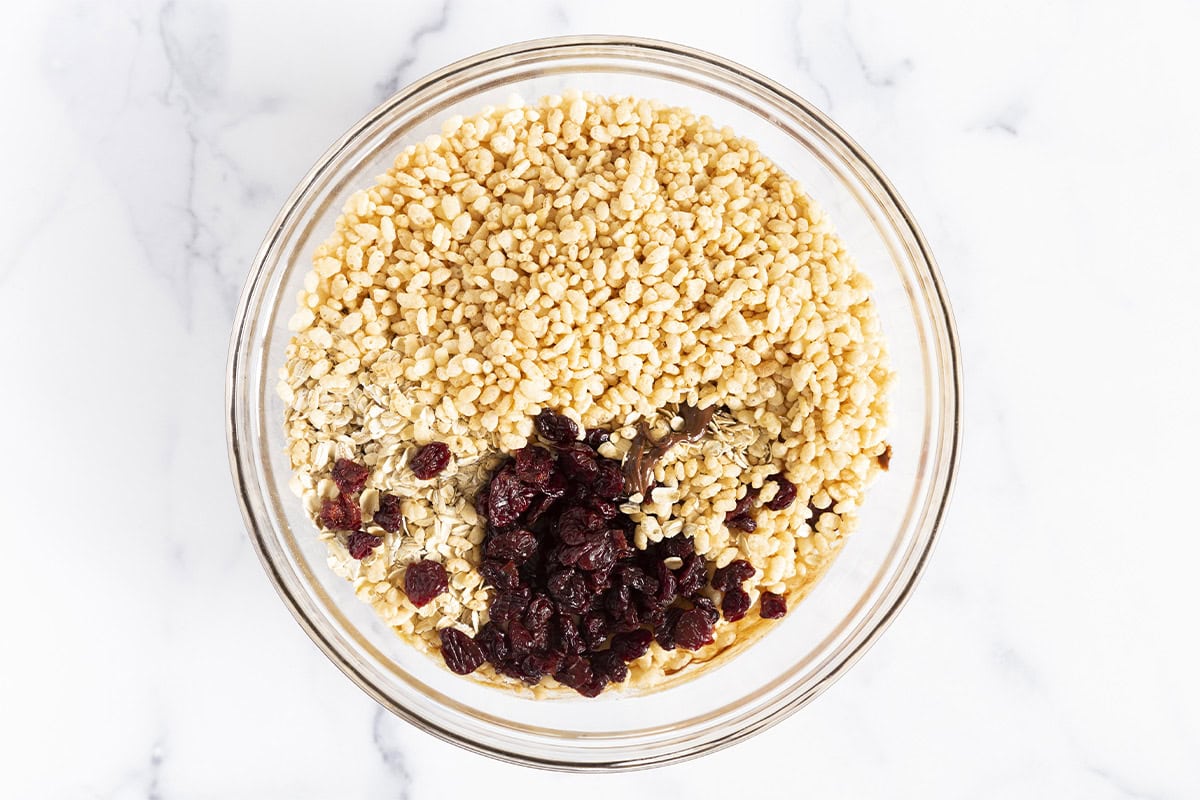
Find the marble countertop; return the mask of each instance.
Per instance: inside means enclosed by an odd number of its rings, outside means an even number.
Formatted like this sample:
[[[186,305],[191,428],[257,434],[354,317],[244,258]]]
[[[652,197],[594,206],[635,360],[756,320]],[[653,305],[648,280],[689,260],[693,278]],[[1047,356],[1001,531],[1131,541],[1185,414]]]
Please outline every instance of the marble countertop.
[[[0,277],[4,439],[0,615],[6,648],[0,671],[0,798],[394,797],[725,796],[1186,798],[1200,796],[1200,655],[1194,611],[1200,528],[1191,506],[1199,482],[1200,202],[1199,7],[1192,3],[1044,2],[969,3],[784,0],[739,6],[713,2],[345,3],[49,0],[0,10],[0,82],[5,100]],[[698,762],[638,774],[590,777],[535,773],[463,753],[386,715],[312,646],[272,590],[245,536],[227,468],[222,397],[228,335],[239,290],[261,236],[295,183],[331,141],[396,88],[456,58],[518,39],[580,32],[616,32],[677,40],[734,58],[792,87],[833,116],[889,174],[922,223],[940,261],[960,323],[967,392],[965,448],[955,501],[928,572],[906,611],[861,662],[811,706],[764,735]]]

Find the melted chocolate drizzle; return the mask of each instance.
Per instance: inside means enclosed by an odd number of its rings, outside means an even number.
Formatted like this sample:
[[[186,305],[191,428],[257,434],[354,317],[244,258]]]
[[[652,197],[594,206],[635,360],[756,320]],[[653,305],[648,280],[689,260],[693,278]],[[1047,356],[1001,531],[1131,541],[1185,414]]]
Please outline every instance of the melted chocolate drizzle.
[[[654,483],[654,466],[676,445],[685,442],[692,443],[699,441],[704,435],[716,409],[715,404],[703,410],[690,405],[682,405],[677,412],[683,420],[682,430],[670,432],[657,441],[652,439],[649,427],[644,421],[638,423],[638,432],[621,465],[625,480],[625,490],[627,495],[640,494],[644,497]]]

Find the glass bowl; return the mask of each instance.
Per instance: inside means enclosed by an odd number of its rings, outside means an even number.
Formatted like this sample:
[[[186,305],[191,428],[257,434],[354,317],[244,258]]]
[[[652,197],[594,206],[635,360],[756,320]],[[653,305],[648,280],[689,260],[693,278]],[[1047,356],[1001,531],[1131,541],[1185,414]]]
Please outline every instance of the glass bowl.
[[[347,676],[383,706],[422,729],[469,749],[508,761],[563,770],[619,770],[675,762],[733,744],[780,721],[816,697],[865,652],[902,606],[924,567],[949,499],[959,444],[961,381],[953,319],[937,269],[917,225],[884,175],[846,134],[802,98],[758,74],[718,57],[670,43],[619,37],[591,36],[532,41],[498,49],[458,62],[407,87],[372,111],[330,148],[294,191],[265,238],[243,292],[232,337],[227,386],[228,442],[233,474],[249,534],[273,583],[307,634]],[[692,679],[651,693],[608,692],[595,699],[535,700],[459,678],[399,639],[326,563],[326,549],[291,490],[276,378],[289,337],[287,323],[316,245],[326,236],[349,193],[373,184],[401,148],[439,130],[442,119],[499,104],[516,94],[528,100],[574,88],[604,94],[636,95],[691,108],[749,138],[825,207],[858,265],[869,275],[897,378],[892,394],[891,465],[871,489],[857,530],[813,592],[759,642]]]

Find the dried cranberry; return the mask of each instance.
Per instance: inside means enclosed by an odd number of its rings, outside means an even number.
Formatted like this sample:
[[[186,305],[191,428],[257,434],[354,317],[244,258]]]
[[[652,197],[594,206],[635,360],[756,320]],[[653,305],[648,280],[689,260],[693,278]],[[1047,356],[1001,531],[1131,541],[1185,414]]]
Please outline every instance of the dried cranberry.
[[[345,493],[357,493],[362,490],[370,474],[369,468],[351,460],[342,458],[336,461],[332,470],[332,478],[339,491]]]
[[[549,480],[555,468],[555,458],[549,450],[536,445],[529,445],[514,452],[514,463],[516,476],[522,481],[539,488]]]
[[[554,560],[558,563],[564,566],[575,566],[587,549],[587,544],[580,544],[578,545],[568,545],[557,548],[553,555]]]
[[[639,609],[640,613],[638,617],[640,624],[649,626],[650,630],[655,631],[665,624],[667,609],[658,605]]]
[[[411,564],[406,569],[404,579],[404,590],[410,601],[417,607],[422,607],[448,589],[448,583],[447,574],[443,566],[438,562],[429,560],[422,560]]]
[[[658,545],[658,551],[663,559],[671,557],[684,558],[695,553],[693,540],[689,537],[678,535],[677,536],[663,539]]]
[[[555,673],[556,680],[571,688],[579,689],[593,681],[594,674],[588,661],[577,655],[567,655],[562,660],[558,669]]]
[[[706,565],[704,559],[695,553],[685,559],[683,564],[675,573],[678,583],[678,594],[687,597],[692,596],[707,583],[708,578]]]
[[[486,584],[498,589],[515,589],[519,584],[519,576],[515,563],[511,561],[505,562],[487,559],[482,562],[479,570],[481,575],[484,579]]]
[[[609,431],[602,429],[595,428],[587,430],[584,437],[584,441],[588,446],[598,450],[600,445],[610,440],[611,435]]]
[[[558,458],[558,465],[568,478],[579,482],[588,487],[597,479],[599,468],[596,453],[582,443],[573,442],[561,448]]]
[[[587,587],[581,575],[573,569],[561,569],[550,574],[547,585],[550,594],[560,607],[569,611],[580,612],[587,607],[588,599]]]
[[[600,538],[585,545],[585,550],[578,562],[579,567],[590,572],[598,572],[607,573],[612,569],[616,561],[616,555],[611,541],[606,538]]]
[[[534,653],[523,658],[520,663],[520,669],[523,674],[522,678],[531,684],[536,684],[544,674],[552,674],[558,669],[562,661],[562,655],[555,653]]]
[[[664,607],[670,604],[678,595],[678,582],[673,572],[667,567],[665,563],[660,561],[657,565],[657,577],[658,587],[655,597],[657,604]]]
[[[697,596],[692,598],[693,607],[702,611],[710,624],[714,626],[720,617],[715,603],[709,598],[705,596]]]
[[[501,529],[509,527],[528,509],[531,503],[531,497],[510,466],[505,466],[494,476],[488,488],[487,519],[496,528]]]
[[[713,626],[704,610],[699,608],[695,608],[683,612],[674,628],[674,640],[677,645],[687,650],[697,650],[713,641]]]
[[[727,518],[726,523],[727,527],[747,532],[751,532],[755,531],[757,527],[757,523],[755,519],[747,515],[731,518]]]
[[[644,655],[653,639],[653,635],[650,631],[642,629],[617,634],[614,636],[610,645],[610,650],[626,661],[632,661]]]
[[[732,622],[742,619],[749,610],[751,603],[749,595],[742,588],[732,588],[725,591],[721,604],[721,610],[726,620]]]
[[[751,512],[760,490],[748,486],[743,497],[737,500],[734,509],[726,513],[726,520],[729,521],[735,518],[748,516]]]
[[[631,603],[620,617],[613,619],[610,625],[611,632],[629,632],[640,628],[643,623],[642,615],[640,615],[636,605]]]
[[[643,591],[634,590],[634,597],[635,605],[639,613],[639,620],[643,623],[655,624],[651,621],[655,619],[665,607],[659,603],[656,596],[657,582],[652,579],[648,579],[647,588]]]
[[[563,497],[565,508],[580,506],[586,506],[591,498],[594,496],[587,481],[578,481],[572,482],[568,480],[567,485],[567,489]]]
[[[451,455],[449,447],[441,442],[432,442],[420,448],[412,458],[410,462],[410,468],[416,477],[423,480],[431,479],[442,472],[449,463]]]
[[[500,673],[520,680],[528,685],[533,686],[539,683],[545,673],[542,668],[546,661],[546,657],[538,653],[532,653],[523,657],[515,657],[496,669]],[[555,657],[553,662],[556,666],[560,661]]]
[[[564,496],[567,490],[568,486],[567,480],[563,474],[559,472],[553,472],[543,484],[538,487],[539,491],[547,497],[556,499]]]
[[[549,631],[548,626],[543,626],[539,628],[532,628],[525,626],[533,640],[535,652],[543,652],[547,651],[549,643]]]
[[[519,621],[513,619],[508,626],[508,638],[512,653],[516,656],[523,656],[536,649],[536,642],[534,637],[528,629]]]
[[[544,408],[535,419],[535,427],[540,436],[550,442],[557,444],[567,443],[577,439],[579,434],[579,428],[573,420]]]
[[[552,620],[550,637],[551,647],[557,652],[565,654],[578,654],[584,652],[585,646],[578,627],[574,620],[568,615],[559,614]]]
[[[373,517],[373,523],[388,532],[395,532],[402,527],[404,518],[401,509],[402,499],[395,495],[383,493],[379,497],[379,507]]]
[[[361,560],[365,558],[373,552],[374,548],[382,544],[382,538],[362,531],[357,531],[348,536],[346,544],[350,555],[357,560]]]
[[[628,678],[628,669],[624,660],[616,653],[609,650],[604,650],[590,655],[589,659],[594,675],[610,683],[622,683]]]
[[[505,633],[491,621],[483,625],[474,639],[482,648],[486,656],[486,660],[496,664],[507,660],[510,656],[511,651],[509,647]]]
[[[604,608],[613,620],[624,619],[632,601],[630,586],[618,585],[611,588],[604,598]]]
[[[474,672],[485,660],[483,649],[469,636],[456,628],[444,628],[440,633],[442,655],[447,667],[453,672],[460,675],[465,675]]]
[[[341,493],[338,497],[323,501],[319,515],[322,523],[328,530],[356,530],[362,525],[361,512],[357,499],[352,495]]]
[[[543,595],[537,595],[531,600],[523,618],[524,624],[531,629],[546,628],[554,614],[553,604],[549,598]]]
[[[653,592],[657,587],[657,582],[638,567],[632,564],[621,564],[614,572],[616,584],[625,586],[632,590]],[[648,589],[649,584],[654,584],[653,589]]]
[[[609,624],[604,613],[599,611],[592,611],[584,615],[581,621],[581,633],[584,642],[589,650],[598,650],[608,638]]]
[[[543,496],[534,501],[525,514],[525,519],[528,524],[532,525],[539,521],[551,508],[556,502],[555,498],[543,495]]]
[[[678,607],[673,607],[667,610],[664,620],[661,625],[657,626],[654,631],[655,639],[664,650],[674,650],[676,646],[675,632],[678,622],[682,616],[683,610]]]
[[[760,599],[760,617],[767,619],[776,619],[785,616],[787,609],[786,597],[772,592],[762,592]]]
[[[777,474],[770,478],[777,484],[778,490],[773,498],[764,505],[770,510],[777,511],[785,509],[792,505],[796,498],[797,494],[797,487],[781,475]]]
[[[487,557],[503,561],[512,561],[519,564],[530,558],[536,550],[538,542],[533,533],[522,528],[518,528],[505,532],[498,532],[489,537],[485,547],[485,553]]]
[[[506,626],[515,619],[523,615],[530,601],[527,588],[522,590],[510,590],[497,592],[489,606],[489,616],[491,620],[502,626]]]
[[[606,499],[612,500],[622,497],[624,493],[624,476],[620,467],[613,461],[606,460],[597,464],[597,469],[593,489],[596,494]]]
[[[615,518],[619,513],[619,509],[615,503],[597,496],[594,496],[587,499],[587,506],[601,516],[606,521]]]
[[[732,589],[740,588],[743,583],[753,577],[755,573],[754,567],[747,561],[743,559],[738,559],[731,562],[726,566],[716,569],[713,575],[711,585],[716,589],[722,591],[728,591]]]
[[[606,520],[597,512],[587,507],[575,506],[565,510],[559,518],[557,526],[557,533],[564,543],[570,545],[580,545],[589,540],[591,534],[604,530],[606,526]]]
[[[606,590],[612,585],[610,572],[603,571],[583,572],[585,582],[592,596],[590,602],[590,607],[600,607],[599,599]]]
[[[526,682],[530,682],[529,677],[526,673],[525,669],[521,667],[521,659],[513,653],[509,659],[498,663],[493,664],[495,668],[500,674]]]
[[[610,529],[607,533],[609,539],[612,543],[616,554],[619,560],[627,559],[633,556],[635,551],[625,531],[618,529]]]

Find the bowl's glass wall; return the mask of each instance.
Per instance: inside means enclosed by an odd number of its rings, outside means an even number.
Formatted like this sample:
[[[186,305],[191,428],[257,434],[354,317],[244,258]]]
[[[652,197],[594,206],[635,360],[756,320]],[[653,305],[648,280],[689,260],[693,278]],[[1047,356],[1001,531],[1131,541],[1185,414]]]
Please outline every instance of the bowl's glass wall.
[[[590,42],[536,44],[454,67],[390,99],[337,145],[299,188],[263,248],[235,339],[231,396],[234,460],[250,525],[268,570],[306,629],[344,671],[389,708],[443,737],[504,757],[569,768],[635,766],[694,755],[759,729],[814,696],[870,641],[904,596],[928,551],[952,473],[957,403],[952,330],[919,237],[876,174],[820,116],[752,76],[714,60],[700,61],[672,45]],[[534,701],[458,679],[400,641],[326,564],[325,550],[288,486],[289,473],[281,424],[283,409],[273,389],[289,336],[286,325],[315,247],[326,236],[350,192],[371,185],[399,149],[439,130],[443,117],[470,113],[517,95],[528,99],[569,89],[642,96],[694,109],[758,142],[764,152],[800,181],[826,210],[860,266],[871,277],[898,381],[892,393],[892,467],[873,487],[858,530],[817,589],[772,632],[732,661],[658,693],[635,695],[610,692],[595,700]]]

